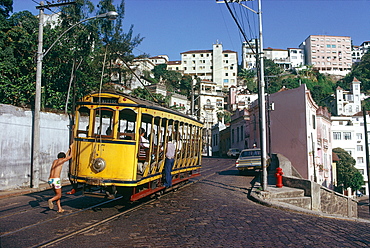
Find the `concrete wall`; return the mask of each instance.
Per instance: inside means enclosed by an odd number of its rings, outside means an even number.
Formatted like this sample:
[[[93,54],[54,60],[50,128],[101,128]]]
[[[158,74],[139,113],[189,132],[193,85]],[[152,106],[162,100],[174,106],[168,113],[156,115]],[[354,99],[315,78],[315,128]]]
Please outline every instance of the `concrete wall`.
[[[321,210],[323,213],[338,214],[343,216],[352,217],[358,217],[357,207],[358,207],[357,201],[351,198],[338,193],[323,187],[320,188],[321,202]]]
[[[30,110],[16,107],[9,105],[0,104],[0,128],[1,132],[0,141],[0,190],[13,189],[31,185],[31,161],[33,112]],[[47,182],[52,161],[57,158],[57,154],[62,151],[67,152],[69,145],[69,132],[68,128],[69,122],[68,116],[63,114],[48,113],[42,112],[40,116],[40,183]],[[62,171],[62,179],[67,179],[68,167],[67,162]]]
[[[288,187],[297,188],[303,189],[305,192],[305,196],[311,196],[311,210],[320,211],[324,213],[344,216],[349,217],[358,217],[357,208],[357,201],[351,198],[341,194],[333,191],[314,182],[308,180],[297,178],[283,176],[283,185]]]

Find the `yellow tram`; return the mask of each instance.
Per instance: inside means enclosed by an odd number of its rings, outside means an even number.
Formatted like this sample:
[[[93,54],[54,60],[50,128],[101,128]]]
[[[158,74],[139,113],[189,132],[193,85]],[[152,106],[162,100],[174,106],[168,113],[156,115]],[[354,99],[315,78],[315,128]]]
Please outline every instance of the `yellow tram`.
[[[201,165],[202,131],[203,127],[202,123],[179,112],[162,107],[151,102],[122,93],[112,92],[102,92],[89,94],[76,104],[76,119],[73,133],[75,145],[75,152],[71,163],[69,175],[71,181],[84,185],[84,193],[91,195],[113,197],[117,195],[122,195],[133,201],[147,196],[164,189],[162,172],[164,167],[167,140],[171,137],[176,146],[175,161],[172,171],[172,181],[173,185],[183,182],[193,177],[198,176]],[[142,142],[144,139],[148,143],[145,148]],[[144,130],[144,134],[140,135],[139,129]]]

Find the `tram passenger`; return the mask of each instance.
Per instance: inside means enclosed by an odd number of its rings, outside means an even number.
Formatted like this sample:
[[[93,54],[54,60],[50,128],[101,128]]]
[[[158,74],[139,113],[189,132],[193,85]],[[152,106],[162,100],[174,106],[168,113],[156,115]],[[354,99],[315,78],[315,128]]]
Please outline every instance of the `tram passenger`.
[[[53,201],[57,201],[56,202],[58,209],[58,213],[60,213],[64,212],[64,211],[61,206],[60,200],[62,195],[61,182],[60,176],[63,164],[67,161],[72,158],[73,154],[73,144],[72,142],[66,155],[64,152],[60,152],[57,156],[57,159],[53,161],[48,182],[51,188],[52,186],[55,194],[55,196],[48,200],[48,205],[50,209],[53,209],[54,207]]]
[[[149,142],[145,137],[145,130],[144,128],[140,128],[139,130],[140,138],[139,144],[138,165],[138,171],[141,173],[143,173],[148,163],[147,158],[148,158],[147,154],[149,150]]]
[[[172,186],[172,176],[171,174],[172,168],[174,164],[174,159],[176,148],[175,144],[172,141],[172,136],[169,136],[168,139],[167,147],[166,152],[166,156],[164,168],[164,173],[165,175],[164,186],[167,188]]]

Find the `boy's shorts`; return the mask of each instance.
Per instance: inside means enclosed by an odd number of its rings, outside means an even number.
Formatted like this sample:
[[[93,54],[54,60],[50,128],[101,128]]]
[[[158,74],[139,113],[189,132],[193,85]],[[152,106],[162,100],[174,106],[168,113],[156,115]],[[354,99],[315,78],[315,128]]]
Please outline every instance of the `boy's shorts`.
[[[50,186],[54,186],[55,189],[60,189],[62,186],[60,180],[60,178],[49,178],[48,183]]]

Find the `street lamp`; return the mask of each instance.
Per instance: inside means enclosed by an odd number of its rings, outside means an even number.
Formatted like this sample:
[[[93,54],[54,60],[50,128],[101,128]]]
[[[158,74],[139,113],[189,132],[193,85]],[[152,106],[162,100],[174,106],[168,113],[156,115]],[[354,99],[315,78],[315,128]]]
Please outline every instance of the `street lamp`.
[[[83,20],[71,26],[58,37],[45,53],[43,53],[43,36],[44,14],[44,2],[41,1],[39,7],[40,11],[39,18],[39,24],[38,45],[37,56],[36,79],[35,104],[34,111],[33,133],[32,148],[32,154],[31,177],[31,188],[39,188],[39,172],[40,168],[39,164],[40,142],[40,116],[41,94],[41,85],[42,63],[43,57],[45,56],[61,37],[71,29],[76,26],[86,21],[97,18],[107,18],[111,20],[117,19],[118,13],[112,11],[92,17]]]

